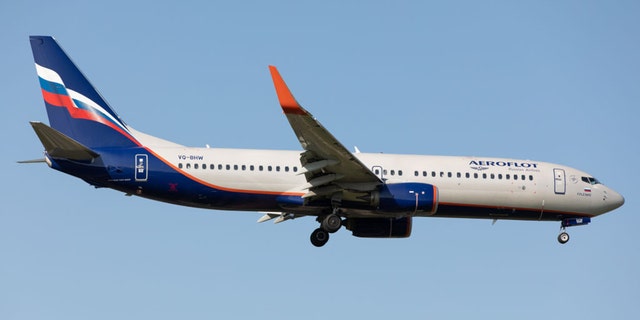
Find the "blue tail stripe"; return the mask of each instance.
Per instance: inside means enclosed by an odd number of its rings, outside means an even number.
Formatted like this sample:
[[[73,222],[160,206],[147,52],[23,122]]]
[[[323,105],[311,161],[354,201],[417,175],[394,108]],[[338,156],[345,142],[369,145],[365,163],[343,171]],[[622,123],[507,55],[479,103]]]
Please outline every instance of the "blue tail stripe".
[[[89,105],[79,100],[71,98],[77,108],[85,110],[98,114],[101,114],[104,119],[117,126],[123,130],[128,131],[125,126],[121,123],[112,119],[101,111],[96,109]],[[52,93],[69,96],[67,89],[63,85],[53,82],[49,81],[40,77],[39,77],[41,88],[46,91]]]
[[[31,36],[30,41],[34,58],[39,75],[39,82],[42,89],[51,126],[64,134],[90,148],[99,147],[129,147],[138,146],[139,142],[132,136],[124,123],[72,61],[64,51],[51,36]],[[54,99],[59,99],[54,95],[69,97],[74,104],[67,103],[62,107]],[[61,80],[52,80],[53,77]]]
[[[81,101],[74,99],[72,99],[74,103],[79,109],[86,110],[93,113],[101,115],[102,118],[110,123],[111,123],[126,132],[129,132],[127,128],[123,126],[124,125],[120,123],[111,119],[106,115],[104,115],[101,111],[97,110]]]
[[[53,38],[49,36],[30,36],[31,45],[35,62],[39,65],[56,71],[64,81],[64,85],[68,88],[82,94],[98,104],[113,116],[118,119],[117,114],[113,111],[82,73]]]
[[[68,95],[68,93],[66,89],[63,85],[53,82],[48,81],[40,77],[39,76],[39,80],[41,88],[46,91],[52,93]]]

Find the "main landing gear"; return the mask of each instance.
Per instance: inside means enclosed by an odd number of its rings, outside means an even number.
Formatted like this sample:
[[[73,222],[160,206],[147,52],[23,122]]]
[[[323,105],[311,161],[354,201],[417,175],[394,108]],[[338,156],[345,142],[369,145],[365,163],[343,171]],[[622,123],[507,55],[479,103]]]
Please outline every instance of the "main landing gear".
[[[319,216],[317,220],[320,224],[320,228],[313,231],[310,237],[311,242],[314,246],[318,247],[322,247],[328,242],[330,233],[335,233],[341,228],[342,224],[342,218],[338,214],[339,210],[335,209],[333,213],[325,216]]]

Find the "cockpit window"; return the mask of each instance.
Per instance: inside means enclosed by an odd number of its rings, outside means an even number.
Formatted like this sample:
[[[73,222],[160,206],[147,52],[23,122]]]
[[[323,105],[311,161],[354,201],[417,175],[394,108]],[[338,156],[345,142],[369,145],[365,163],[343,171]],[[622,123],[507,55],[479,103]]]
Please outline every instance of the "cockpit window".
[[[595,178],[593,177],[582,177],[582,181],[588,183],[592,185],[599,184],[601,184],[602,183]]]

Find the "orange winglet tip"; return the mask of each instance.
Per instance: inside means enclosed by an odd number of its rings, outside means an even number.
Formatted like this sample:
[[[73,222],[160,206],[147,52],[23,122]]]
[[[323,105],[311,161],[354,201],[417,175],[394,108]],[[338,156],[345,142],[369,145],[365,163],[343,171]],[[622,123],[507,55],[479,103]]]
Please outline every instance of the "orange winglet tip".
[[[295,99],[291,92],[282,78],[275,66],[269,66],[272,78],[279,101],[284,113],[287,114],[296,114],[303,115],[308,114],[299,104]]]

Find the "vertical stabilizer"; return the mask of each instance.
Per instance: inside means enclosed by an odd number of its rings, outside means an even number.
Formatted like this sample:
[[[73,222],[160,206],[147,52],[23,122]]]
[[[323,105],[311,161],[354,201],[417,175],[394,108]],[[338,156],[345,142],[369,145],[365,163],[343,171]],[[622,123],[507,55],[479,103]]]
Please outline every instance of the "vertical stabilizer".
[[[31,36],[30,41],[40,85],[51,127],[63,134],[89,148],[102,147],[126,147],[139,146],[140,144],[132,135],[127,126],[111,108],[104,99],[66,54],[53,37],[47,36]]]

